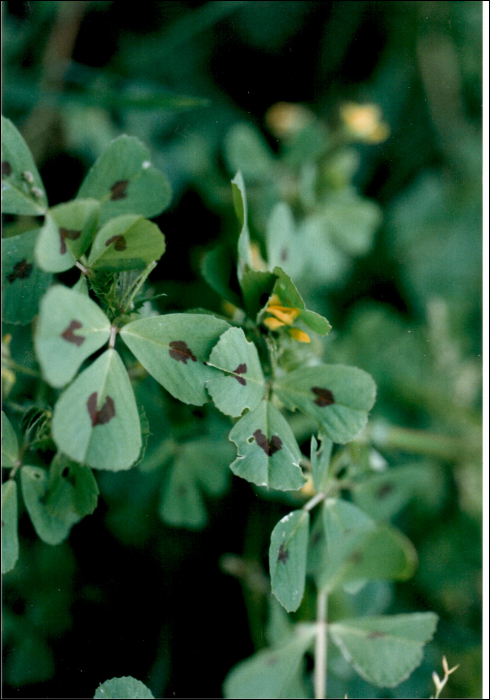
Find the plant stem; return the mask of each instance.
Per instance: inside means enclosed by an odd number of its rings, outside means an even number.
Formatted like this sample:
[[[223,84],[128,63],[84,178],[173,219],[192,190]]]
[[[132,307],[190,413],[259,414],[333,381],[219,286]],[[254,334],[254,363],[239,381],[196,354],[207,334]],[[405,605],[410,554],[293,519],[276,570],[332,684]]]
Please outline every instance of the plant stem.
[[[304,510],[309,511],[314,508],[317,504],[324,500],[326,496],[326,494],[322,492],[319,492],[308,501],[307,501],[303,507]]]
[[[464,453],[465,446],[462,440],[445,435],[440,435],[396,426],[392,426],[376,423],[370,426],[370,436],[373,443],[377,447],[401,450],[413,453],[437,457],[441,459],[456,460]]]
[[[327,697],[326,693],[327,677],[327,648],[328,644],[327,637],[327,609],[328,603],[326,591],[319,591],[317,595],[317,608],[315,656],[314,667],[314,683],[315,699],[324,699]]]

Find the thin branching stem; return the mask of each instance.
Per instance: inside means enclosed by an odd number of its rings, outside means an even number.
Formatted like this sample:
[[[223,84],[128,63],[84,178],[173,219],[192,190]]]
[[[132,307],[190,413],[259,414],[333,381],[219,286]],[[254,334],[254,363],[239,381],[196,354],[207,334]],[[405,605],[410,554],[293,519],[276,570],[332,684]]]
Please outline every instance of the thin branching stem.
[[[328,600],[326,591],[319,591],[317,595],[317,607],[315,655],[314,668],[314,683],[315,699],[323,699],[327,697],[326,693],[327,679],[327,648],[328,644],[327,635],[327,616]]]

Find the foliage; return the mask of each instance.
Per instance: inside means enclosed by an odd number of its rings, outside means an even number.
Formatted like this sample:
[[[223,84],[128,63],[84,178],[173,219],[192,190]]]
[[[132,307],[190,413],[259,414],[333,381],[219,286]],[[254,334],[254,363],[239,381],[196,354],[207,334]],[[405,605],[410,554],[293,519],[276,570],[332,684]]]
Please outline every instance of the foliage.
[[[86,669],[88,695],[117,657],[116,675],[130,672],[147,680],[155,695],[223,692],[226,697],[317,697],[331,696],[396,697],[428,695],[431,672],[444,652],[461,665],[450,681],[463,697],[478,693],[478,596],[474,582],[479,565],[480,475],[478,240],[478,147],[457,111],[466,146],[449,144],[440,115],[427,67],[432,44],[419,36],[416,52],[448,172],[433,161],[416,170],[417,148],[404,155],[413,169],[403,171],[396,91],[379,83],[365,104],[344,101],[335,114],[313,99],[310,107],[282,102],[285,82],[271,89],[259,111],[268,133],[230,104],[205,72],[203,57],[220,45],[215,23],[234,31],[242,44],[285,56],[285,41],[325,15],[317,3],[205,3],[188,9],[185,3],[154,3],[156,38],[149,72],[146,40],[131,25],[113,67],[126,81],[61,57],[51,63],[64,22],[83,30],[83,18],[119,16],[114,3],[32,3],[41,27],[53,25],[39,83],[31,68],[13,89],[16,19],[7,12],[5,110],[12,120],[2,118],[2,200],[5,217],[2,264],[3,308],[7,324],[2,344],[3,559],[8,687],[54,696],[61,686],[65,643],[84,610],[94,610],[105,642]],[[49,143],[39,127],[60,131],[67,152],[91,166],[82,182],[65,187],[57,159],[50,177]],[[337,3],[325,23],[327,33],[341,25],[346,36],[364,26],[360,4]],[[154,697],[147,687],[129,676],[101,683],[94,697]],[[446,52],[467,45],[471,8],[452,12],[456,36],[442,39]],[[378,152],[398,163],[401,173],[380,185]],[[479,73],[467,58],[463,69],[469,112]],[[195,679],[189,678],[189,641],[207,657]],[[120,634],[103,616],[101,601],[109,602],[128,629]],[[240,598],[216,566],[219,556],[222,571],[241,581],[246,611],[240,622]],[[343,48],[324,36],[323,65]],[[118,593],[123,561],[131,581],[121,599]],[[128,636],[133,613],[150,628]],[[181,95],[161,91],[172,70]],[[381,10],[395,37],[398,10]],[[72,552],[78,561],[83,583],[75,583]],[[249,80],[234,63],[235,84]],[[334,88],[327,88],[332,105],[341,101]],[[27,105],[33,112],[19,133]],[[75,634],[81,644],[90,625]],[[189,95],[201,91],[213,101]],[[389,306],[385,290],[396,292]],[[184,42],[193,50],[175,51]]]

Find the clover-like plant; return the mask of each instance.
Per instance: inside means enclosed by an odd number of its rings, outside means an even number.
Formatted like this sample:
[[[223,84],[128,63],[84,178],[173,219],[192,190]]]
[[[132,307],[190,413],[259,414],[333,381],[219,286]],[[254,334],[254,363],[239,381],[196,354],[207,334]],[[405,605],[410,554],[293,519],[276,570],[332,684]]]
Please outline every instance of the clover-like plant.
[[[124,136],[113,141],[93,166],[74,200],[49,209],[42,183],[23,138],[8,120],[3,121],[2,189],[5,213],[45,216],[42,228],[5,240],[6,262],[1,273],[9,321],[26,323],[39,311],[33,343],[44,380],[62,394],[38,419],[58,450],[49,470],[23,464],[31,426],[20,449],[14,431],[4,416],[3,466],[13,469],[2,490],[5,518],[3,534],[5,571],[12,570],[18,555],[16,474],[19,468],[24,501],[36,531],[44,541],[55,545],[67,536],[72,525],[95,508],[98,490],[92,469],[123,471],[137,464],[143,450],[144,415],[139,408],[119,349],[124,343],[147,373],[179,401],[199,407],[211,400],[217,409],[234,421],[229,436],[238,451],[230,471],[260,488],[299,492],[307,482],[303,468],[309,465],[313,497],[280,520],[272,532],[269,557],[272,592],[287,612],[297,611],[303,598],[307,572],[313,577],[318,593],[317,622],[293,626],[271,651],[262,651],[233,670],[224,685],[227,697],[287,697],[298,684],[302,659],[316,639],[315,664],[316,697],[324,697],[327,639],[327,598],[340,589],[359,591],[369,579],[405,579],[412,574],[417,556],[406,536],[388,525],[379,525],[358,506],[339,497],[348,484],[339,467],[345,447],[332,454],[333,446],[351,442],[365,426],[377,391],[372,377],[360,368],[320,363],[315,353],[301,354],[296,349],[310,347],[310,334],[327,335],[331,326],[325,318],[308,309],[290,277],[279,266],[278,222],[271,229],[269,271],[255,269],[244,181],[239,171],[232,182],[232,196],[239,227],[236,250],[237,289],[233,290],[234,271],[222,248],[211,252],[204,261],[204,277],[237,308],[228,320],[206,311],[143,316],[140,290],[165,250],[164,235],[148,218],[161,213],[170,202],[170,187],[165,176],[151,165],[147,149],[136,139]],[[423,614],[345,619],[328,625],[330,638],[362,677],[386,688],[398,684],[421,662],[422,648],[435,629],[436,616]],[[288,417],[299,410],[313,426],[309,461],[303,456]],[[51,276],[77,266],[82,275],[73,288],[51,283]],[[202,463],[196,479],[213,494],[213,469]],[[16,318],[17,298],[28,298],[28,310]],[[163,508],[174,523],[181,517],[167,500]],[[322,506],[312,529],[309,516],[316,506]],[[201,452],[213,460],[212,442]],[[190,463],[196,458],[191,446],[185,453]],[[278,221],[291,215],[276,209]]]

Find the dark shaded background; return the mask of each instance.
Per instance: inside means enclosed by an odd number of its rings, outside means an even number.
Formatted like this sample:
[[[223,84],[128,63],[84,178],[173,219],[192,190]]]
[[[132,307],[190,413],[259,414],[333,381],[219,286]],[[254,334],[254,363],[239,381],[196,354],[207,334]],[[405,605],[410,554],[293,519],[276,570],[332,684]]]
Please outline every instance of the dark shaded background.
[[[200,306],[220,310],[220,300],[199,275],[199,255],[229,229],[230,201],[219,188],[231,178],[222,152],[225,135],[236,121],[247,121],[260,128],[274,151],[278,145],[264,126],[265,111],[277,101],[300,102],[333,126],[339,121],[339,104],[348,100],[379,103],[392,136],[381,145],[359,145],[360,165],[354,184],[383,207],[387,215],[370,254],[355,260],[342,282],[322,290],[322,300],[346,358],[373,372],[380,387],[379,415],[395,415],[409,426],[456,434],[466,425],[458,413],[449,417],[425,396],[400,396],[395,376],[374,370],[386,350],[364,335],[356,323],[366,303],[382,302],[403,326],[425,328],[427,302],[435,296],[447,302],[450,330],[464,360],[478,365],[481,351],[481,226],[480,222],[481,2],[144,2],[135,4],[108,2],[7,2],[3,5],[4,113],[19,127],[34,153],[52,205],[73,198],[89,166],[110,139],[125,131],[149,143],[157,165],[169,175],[175,195],[170,209],[157,220],[167,239],[167,252],[150,279],[157,291],[169,294],[160,304],[163,312]],[[54,549],[37,540],[26,514],[20,519],[21,559],[4,581],[5,627],[4,697],[92,697],[97,684],[115,676],[131,675],[147,683],[156,697],[220,697],[223,678],[234,664],[252,653],[260,641],[252,631],[240,581],[221,572],[220,557],[227,552],[249,555],[265,568],[270,532],[287,507],[283,502],[259,499],[246,483],[234,477],[226,497],[209,502],[210,525],[198,533],[167,527],[157,516],[161,471],[98,474],[101,493],[97,510],[74,528],[68,541]],[[437,639],[422,670],[393,692],[377,691],[360,682],[355,697],[428,697],[431,671],[439,667],[442,654],[462,667],[451,679],[448,692],[455,697],[480,696],[480,519],[479,464],[463,472],[452,462],[443,464],[447,496],[439,510],[405,510],[397,523],[412,538],[421,556],[421,567],[415,580],[397,587],[392,612],[433,609],[441,616]],[[190,425],[212,409],[183,407],[157,391],[165,416],[148,416],[156,437],[175,424]],[[208,104],[191,109],[138,109],[127,98],[139,90],[208,99]],[[30,330],[16,327],[11,349],[28,347]],[[17,396],[32,396],[34,383],[18,379]],[[216,198],[211,200],[205,180],[216,182]],[[195,139],[204,154],[199,161],[190,145]],[[259,600],[254,615],[264,616],[264,602]],[[479,393],[468,412],[479,413]],[[61,279],[69,284],[76,279],[68,272]],[[396,207],[406,199],[405,214]],[[395,340],[394,326],[385,337]],[[45,97],[56,92],[56,103]]]

